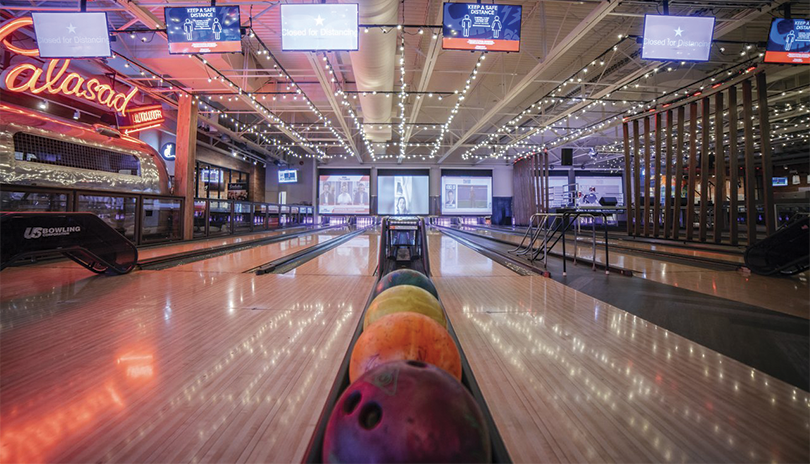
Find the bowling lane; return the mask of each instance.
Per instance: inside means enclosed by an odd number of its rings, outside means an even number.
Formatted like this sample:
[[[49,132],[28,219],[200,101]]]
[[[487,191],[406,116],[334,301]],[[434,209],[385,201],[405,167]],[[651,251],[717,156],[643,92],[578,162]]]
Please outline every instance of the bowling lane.
[[[517,462],[572,462],[593,461],[646,462],[733,462],[794,461],[807,462],[810,458],[807,441],[809,394],[657,326],[545,277],[451,277],[441,276],[434,279],[450,319],[512,458]]]
[[[435,276],[515,276],[514,272],[469,248],[452,238],[437,231],[428,232],[431,274]]]
[[[313,259],[283,275],[331,275],[372,276],[376,269],[379,250],[379,232],[366,232]],[[371,289],[366,290],[366,297]]]
[[[1,301],[0,314],[5,318],[0,339],[0,395],[0,444],[0,462],[300,462],[374,280],[366,276],[255,275],[238,273],[209,274],[201,279],[197,272],[137,272],[114,278],[96,278],[84,285],[65,286],[58,292]]]
[[[810,318],[810,307],[807,303],[807,296],[810,291],[807,272],[797,276],[776,278],[756,275],[747,275],[735,270],[714,270],[699,266],[659,260],[624,252],[612,247],[609,251],[611,265],[632,270],[635,276],[664,284],[759,307],[799,317]],[[492,230],[466,229],[478,233],[485,233],[499,239],[519,244],[521,237]],[[576,256],[591,260],[594,254],[592,246],[580,242],[576,249]],[[604,249],[597,246],[596,259],[598,263],[604,263]],[[573,242],[568,242],[566,251],[568,256],[574,256]],[[554,249],[561,254],[561,244]]]

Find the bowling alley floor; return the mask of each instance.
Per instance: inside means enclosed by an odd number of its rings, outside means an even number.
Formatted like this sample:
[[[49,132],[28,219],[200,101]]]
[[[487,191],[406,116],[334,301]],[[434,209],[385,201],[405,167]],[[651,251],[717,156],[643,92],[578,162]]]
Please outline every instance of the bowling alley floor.
[[[160,271],[138,271],[119,277],[97,276],[72,263],[60,262],[8,269],[0,274],[0,462],[290,462],[301,461],[375,279],[378,237],[374,231],[358,236],[287,273],[256,276],[244,270],[330,238],[327,233],[267,245]],[[429,240],[432,274],[449,317],[512,459],[517,462],[693,462],[810,461],[810,396],[806,392],[561,283],[539,276],[520,276],[445,235],[431,234]]]

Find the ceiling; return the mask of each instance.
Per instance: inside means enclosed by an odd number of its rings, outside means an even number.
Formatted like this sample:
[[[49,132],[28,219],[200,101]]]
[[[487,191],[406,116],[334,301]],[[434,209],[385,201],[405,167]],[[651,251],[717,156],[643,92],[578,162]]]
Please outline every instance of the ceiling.
[[[772,18],[781,15],[784,1],[734,0],[670,0],[669,13],[675,15],[713,15],[718,17],[711,57],[708,63],[666,63],[641,60],[639,37],[644,14],[661,12],[661,1],[635,0],[622,1],[508,0],[523,7],[520,53],[477,53],[441,50],[441,22],[442,0],[352,0],[360,4],[361,41],[359,52],[281,52],[280,1],[218,1],[216,5],[239,5],[244,29],[243,53],[197,56],[169,55],[163,24],[163,6],[208,6],[210,2],[190,0],[103,0],[88,2],[88,11],[107,11],[111,30],[117,31],[113,47],[118,57],[95,62],[98,67],[117,72],[120,80],[140,86],[156,100],[175,108],[179,98],[200,98],[201,124],[210,134],[225,135],[254,156],[269,160],[313,157],[329,165],[375,164],[380,165],[438,164],[449,165],[502,164],[544,146],[552,149],[552,161],[560,147],[575,147],[575,160],[584,167],[611,168],[621,150],[620,117],[678,97],[675,93],[698,89],[720,70],[738,70],[757,62]],[[810,85],[806,68],[781,66],[768,71],[769,88],[784,108],[799,110],[780,124],[807,128],[807,93],[797,91]],[[6,18],[28,14],[31,10],[76,11],[78,2],[4,0],[0,12]],[[795,17],[810,17],[807,2],[791,2]],[[806,147],[807,138],[788,137],[791,147]]]

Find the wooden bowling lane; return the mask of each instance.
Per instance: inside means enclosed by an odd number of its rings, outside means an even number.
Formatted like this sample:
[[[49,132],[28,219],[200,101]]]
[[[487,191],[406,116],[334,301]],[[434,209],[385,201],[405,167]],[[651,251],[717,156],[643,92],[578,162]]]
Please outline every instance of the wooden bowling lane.
[[[810,461],[810,399],[808,393],[552,280],[540,277],[440,277],[434,278],[443,303],[512,458],[517,462],[806,462]]]
[[[44,311],[38,319],[25,325],[5,325],[0,340],[0,462],[300,462],[374,280],[367,276],[256,275],[236,273],[138,272],[119,277],[94,280],[91,286],[64,288],[59,298],[25,298],[0,301],[0,312]]]
[[[628,253],[618,249],[610,248],[609,253],[611,265],[633,270],[634,277],[644,278],[664,284],[686,289],[799,317],[810,318],[810,306],[807,302],[810,291],[808,280],[808,273],[790,277],[769,277],[752,274],[747,275],[735,270],[714,270],[699,266],[654,259],[651,255],[641,255]],[[593,256],[593,247],[580,242],[575,250],[578,257],[591,260]],[[516,244],[520,243],[520,237],[495,231],[486,231],[494,237],[512,242]],[[596,261],[604,264],[604,248],[596,247]],[[574,250],[572,243],[568,241],[566,251],[567,256],[573,256]],[[561,253],[561,245],[557,245],[554,250]],[[579,265],[588,266],[587,262]]]
[[[283,275],[331,275],[372,276],[376,269],[379,250],[379,232],[373,231],[368,231],[353,238],[347,242],[341,244],[335,248],[324,253]]]
[[[483,256],[452,238],[437,231],[430,231],[428,235],[428,240],[431,274],[435,276],[512,276],[516,274],[507,268]]]

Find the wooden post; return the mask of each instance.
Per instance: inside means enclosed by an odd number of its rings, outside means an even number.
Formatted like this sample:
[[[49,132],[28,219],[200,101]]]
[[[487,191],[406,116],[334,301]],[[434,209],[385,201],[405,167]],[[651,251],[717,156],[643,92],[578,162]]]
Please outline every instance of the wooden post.
[[[677,240],[679,238],[681,215],[681,204],[682,200],[681,195],[682,186],[684,182],[683,161],[683,152],[685,121],[685,105],[678,107],[678,123],[677,140],[675,152],[676,161],[674,177],[675,186],[672,237]]]
[[[715,244],[722,242],[722,234],[724,229],[725,217],[723,205],[725,198],[725,154],[723,138],[724,128],[724,122],[723,111],[724,101],[722,92],[715,93],[715,183],[714,208],[714,229],[713,236]]]
[[[644,121],[644,167],[645,173],[643,185],[644,199],[644,214],[643,212],[644,235],[649,237],[650,231],[650,180],[651,176],[650,161],[651,156],[650,133],[650,118],[645,116]]]
[[[188,240],[193,238],[194,188],[194,174],[196,161],[198,103],[194,98],[181,95],[178,110],[176,138],[176,152],[174,186],[174,194],[184,198],[183,223],[183,238]]]
[[[548,197],[549,183],[549,155],[547,150],[543,150],[543,154],[545,165],[545,182],[546,194],[545,211],[548,212],[550,206]]]
[[[631,194],[632,190],[631,175],[630,149],[629,136],[629,124],[625,122],[623,123],[624,155],[624,162],[625,166],[624,179],[625,190],[624,188],[624,200],[626,212],[627,232],[628,236],[633,234],[632,219],[632,207]]]
[[[697,130],[698,106],[696,102],[690,103],[690,142],[688,172],[688,184],[686,212],[686,240],[690,241],[693,240],[694,209],[697,160]]]
[[[744,155],[745,161],[745,171],[744,175],[745,189],[746,220],[747,224],[747,242],[749,246],[756,243],[756,218],[757,214],[756,205],[756,193],[755,174],[754,151],[753,122],[752,93],[752,88],[751,79],[743,80],[742,86],[743,100],[743,118],[745,151]]]
[[[774,208],[772,176],[773,169],[772,162],[772,157],[770,141],[770,127],[768,111],[768,102],[766,76],[763,72],[756,75],[758,102],[759,123],[763,186],[763,207],[767,233],[768,237],[776,231],[776,212]]]
[[[663,113],[658,112],[655,116],[655,156],[654,171],[655,177],[654,186],[655,194],[652,199],[655,201],[653,211],[653,234],[656,239],[659,235],[660,224],[660,212],[661,196],[660,189],[661,185],[660,181],[661,173],[661,160],[662,156],[661,147],[662,142],[661,138],[662,124],[661,120]]]
[[[641,233],[641,219],[640,196],[641,192],[640,177],[640,154],[639,125],[638,120],[633,120],[634,154],[634,168],[633,172],[634,180],[633,184],[634,190],[634,214],[635,218],[634,223],[634,235],[638,237]]]
[[[673,172],[672,166],[673,142],[673,111],[668,109],[667,116],[666,155],[664,159],[665,169],[666,174],[665,177],[664,209],[664,238],[669,238],[671,232],[672,222],[672,211],[673,207],[671,190],[674,182],[672,178]]]
[[[730,241],[732,245],[738,245],[738,190],[739,176],[738,157],[739,157],[737,140],[738,126],[737,89],[735,85],[729,88],[729,102],[728,106],[729,118],[729,163],[730,185],[730,198],[729,219]]]
[[[709,191],[710,163],[710,149],[709,145],[710,139],[710,98],[705,96],[702,100],[702,127],[701,134],[702,138],[700,162],[701,162],[701,184],[699,218],[699,240],[704,243],[707,237],[707,233]]]

